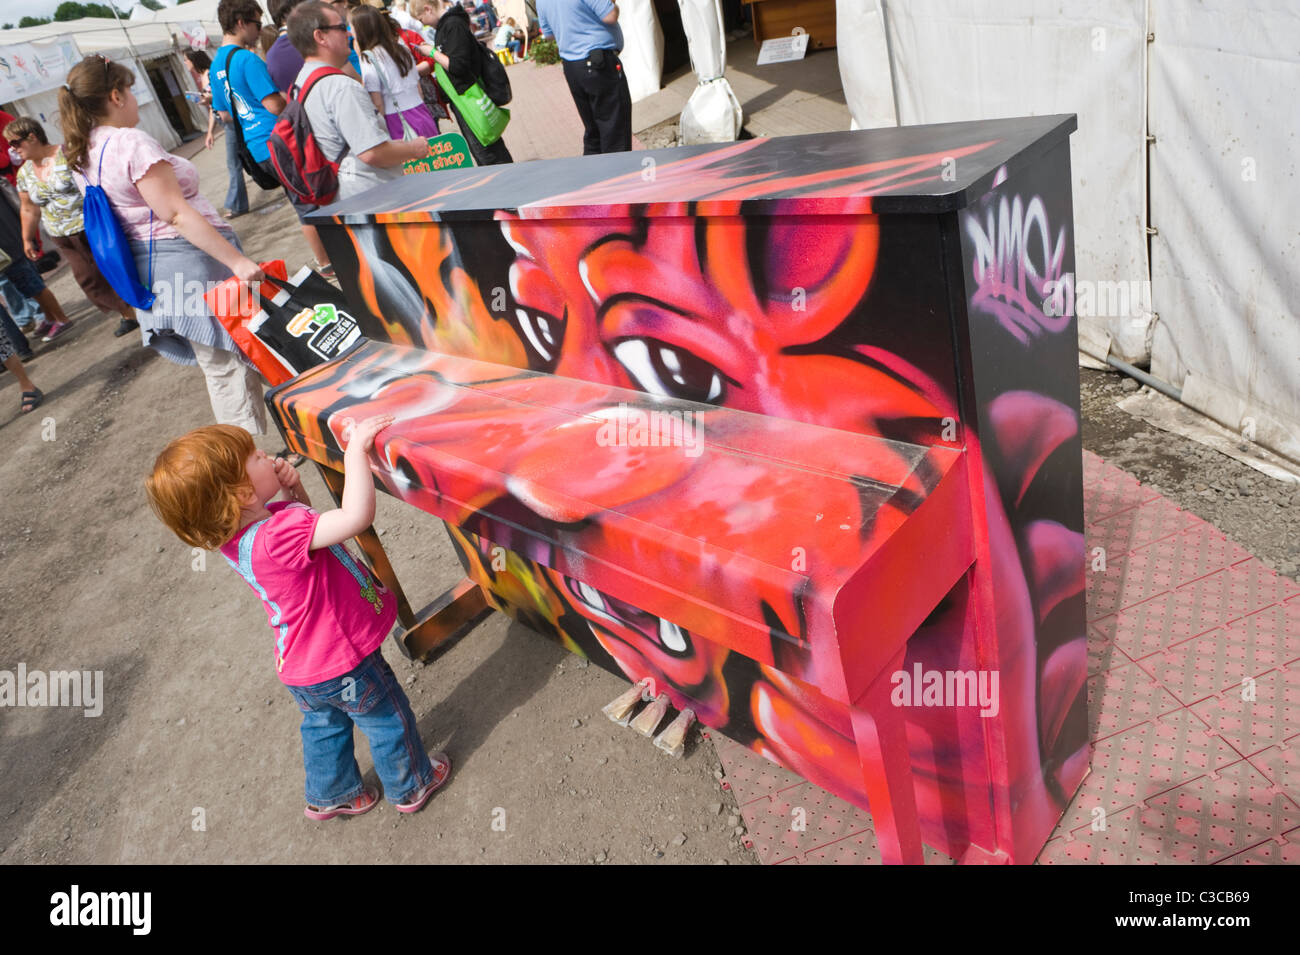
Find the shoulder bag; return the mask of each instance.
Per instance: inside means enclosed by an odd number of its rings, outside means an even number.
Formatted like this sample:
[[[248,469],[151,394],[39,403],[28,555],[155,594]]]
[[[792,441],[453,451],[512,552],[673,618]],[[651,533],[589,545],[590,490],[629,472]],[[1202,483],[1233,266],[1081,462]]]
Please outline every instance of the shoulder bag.
[[[463,93],[457,93],[451,81],[441,64],[435,64],[435,73],[438,84],[451,102],[455,104],[470,133],[484,146],[489,146],[500,139],[510,119],[510,110],[499,107],[476,81]]]
[[[266,171],[252,155],[246,144],[230,80],[230,68],[233,57],[238,50],[233,48],[227,56],[225,74],[225,87],[232,120],[231,126],[235,134],[240,162],[244,170],[258,186],[265,190],[277,188],[282,184],[275,175]]]
[[[384,71],[378,62],[378,58],[371,55],[375,53],[374,49],[365,51],[362,55],[376,71],[381,88],[380,93],[385,105],[385,124],[386,117],[389,113],[387,108],[391,97],[392,113],[398,116],[403,133],[402,140],[407,141],[421,138],[409,124],[402,112],[397,107],[397,98],[395,94],[390,94],[384,75]]]
[[[149,270],[147,287],[140,283],[137,266],[127,238],[102,187],[102,165],[111,134],[101,148],[97,172],[97,183],[91,184],[87,178],[83,204],[84,231],[94,258],[104,277],[123,300],[136,308],[151,309],[155,299],[152,289],[153,271],[153,211],[150,216]]]

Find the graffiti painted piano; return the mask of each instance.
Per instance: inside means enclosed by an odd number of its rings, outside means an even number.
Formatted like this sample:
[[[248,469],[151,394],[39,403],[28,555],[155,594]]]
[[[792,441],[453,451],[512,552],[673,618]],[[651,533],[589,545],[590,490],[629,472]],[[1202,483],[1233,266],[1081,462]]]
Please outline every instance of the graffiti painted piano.
[[[415,175],[325,210],[315,219],[368,341],[277,389],[268,399],[292,448],[338,470],[343,419],[388,410],[400,418],[377,442],[376,477],[384,489],[444,519],[468,577],[440,610],[469,623],[485,606],[506,612],[632,682],[648,678],[675,706],[841,797],[871,810],[885,861],[919,861],[922,841],[964,861],[1032,862],[1087,772],[1083,526],[1069,153],[1070,115],[805,136]],[[412,653],[430,649],[403,601]],[[378,571],[392,577],[376,538],[362,541]]]

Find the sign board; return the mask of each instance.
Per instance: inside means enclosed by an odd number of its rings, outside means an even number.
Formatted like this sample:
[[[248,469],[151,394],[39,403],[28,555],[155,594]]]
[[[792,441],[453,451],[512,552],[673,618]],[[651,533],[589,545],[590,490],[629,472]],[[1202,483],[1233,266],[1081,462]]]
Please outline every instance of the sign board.
[[[756,65],[767,65],[773,63],[795,61],[805,58],[810,37],[808,33],[799,33],[785,37],[779,37],[763,41]]]
[[[473,166],[466,140],[460,133],[449,133],[428,139],[431,154],[425,158],[406,162],[403,167],[403,175],[445,170],[446,169]]]
[[[29,44],[25,43],[0,46],[0,102],[13,101],[62,86],[69,70],[82,59],[75,42],[69,39],[51,43]]]

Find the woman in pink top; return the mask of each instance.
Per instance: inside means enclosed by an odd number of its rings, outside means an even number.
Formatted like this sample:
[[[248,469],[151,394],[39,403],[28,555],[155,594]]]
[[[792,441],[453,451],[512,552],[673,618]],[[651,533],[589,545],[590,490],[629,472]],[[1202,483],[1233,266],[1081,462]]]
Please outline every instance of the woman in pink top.
[[[178,364],[198,365],[204,373],[216,421],[238,425],[257,435],[266,432],[260,375],[244,358],[220,322],[210,312],[201,294],[233,275],[250,284],[263,278],[259,266],[243,254],[234,232],[199,191],[199,176],[193,164],[164,150],[151,136],[135,127],[139,120],[138,104],[131,89],[135,77],[130,70],[101,56],[88,56],[71,70],[58,96],[67,158],[82,193],[88,183],[102,186],[131,247],[141,279],[154,278],[155,303],[151,311],[137,311],[144,344]]]

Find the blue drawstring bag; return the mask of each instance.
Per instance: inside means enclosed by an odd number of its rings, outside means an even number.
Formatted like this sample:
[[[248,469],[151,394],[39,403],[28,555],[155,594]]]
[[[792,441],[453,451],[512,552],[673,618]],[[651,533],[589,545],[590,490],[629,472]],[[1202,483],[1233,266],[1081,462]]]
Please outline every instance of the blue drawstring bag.
[[[105,278],[122,299],[134,307],[149,310],[156,299],[152,290],[153,276],[153,212],[150,219],[149,262],[148,288],[140,283],[136,265],[129,243],[113,210],[109,198],[99,184],[91,184],[87,178],[83,207],[84,229],[95,260]],[[101,149],[97,175],[98,182],[102,182],[102,165],[108,140]]]

